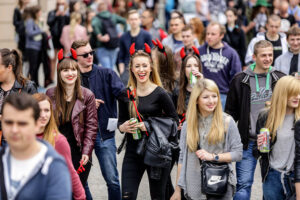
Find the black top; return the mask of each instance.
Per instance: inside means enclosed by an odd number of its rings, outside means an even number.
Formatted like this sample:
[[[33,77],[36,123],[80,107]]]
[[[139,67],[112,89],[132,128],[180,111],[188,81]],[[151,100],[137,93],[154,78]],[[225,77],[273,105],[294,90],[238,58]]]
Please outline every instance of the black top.
[[[178,119],[174,105],[170,97],[164,89],[159,86],[155,88],[153,92],[146,96],[140,97],[138,97],[138,110],[143,119],[147,119],[147,117],[169,117],[173,118],[177,120]],[[125,102],[123,101],[119,101],[119,117],[118,126],[122,124],[126,121],[130,119],[129,112],[129,100]]]
[[[140,114],[143,119],[141,120],[147,120],[147,117],[169,117],[173,118],[177,123],[179,120],[174,105],[170,97],[166,91],[162,88],[158,86],[159,87],[155,88],[153,92],[146,96],[140,97],[138,97],[138,110]],[[130,119],[129,110],[129,100],[128,98],[126,102],[119,100],[119,114],[118,127],[126,121]],[[133,139],[130,133],[129,138],[127,135],[127,143],[131,145],[127,145],[127,149],[129,148],[128,147],[132,150],[136,149],[138,142],[137,140],[133,140]],[[125,92],[127,92],[126,89]]]
[[[64,124],[61,123],[58,128],[60,132],[61,133],[65,136],[70,146],[72,152],[76,151],[74,150],[78,150],[80,151],[79,147],[77,146],[77,142],[73,131],[73,127],[72,124],[71,119],[68,119]],[[70,103],[68,101],[67,103],[67,107],[68,107]],[[71,118],[71,116],[69,117]]]
[[[85,73],[81,73],[81,76],[82,86],[88,88],[89,90],[89,77],[91,73],[92,69],[91,71]]]
[[[241,29],[236,25],[233,30],[230,30],[226,24],[226,33],[223,39],[223,41],[227,42],[233,49],[235,49],[239,56],[242,63],[242,67],[246,65],[244,61],[245,60],[246,50],[247,50],[246,45],[245,35],[242,29]]]
[[[271,42],[273,46],[273,50],[274,54],[273,57],[273,61],[272,65],[274,65],[274,63],[277,57],[279,57],[282,53],[282,47],[280,35],[278,39],[279,40],[273,41],[270,40],[266,37],[268,36],[265,36],[266,40]]]

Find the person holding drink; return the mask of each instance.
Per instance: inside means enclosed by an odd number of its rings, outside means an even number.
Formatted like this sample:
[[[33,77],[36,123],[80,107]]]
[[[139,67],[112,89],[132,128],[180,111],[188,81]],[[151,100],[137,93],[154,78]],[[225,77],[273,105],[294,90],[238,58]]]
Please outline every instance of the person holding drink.
[[[125,134],[127,144],[123,162],[121,182],[122,182],[122,199],[129,199],[133,200],[137,198],[138,189],[143,175],[146,169],[148,176],[150,189],[151,199],[159,199],[164,200],[165,196],[166,186],[170,170],[169,168],[162,168],[161,171],[160,178],[155,179],[152,175],[152,167],[145,164],[143,156],[137,154],[137,150],[140,140],[133,136],[139,128],[141,132],[142,137],[145,136],[147,130],[143,121],[147,121],[147,117],[169,117],[178,121],[176,111],[171,99],[166,91],[161,86],[161,81],[157,69],[154,65],[151,56],[151,50],[149,46],[145,44],[145,51],[141,50],[136,51],[134,42],[130,49],[131,58],[129,64],[129,71],[128,94],[131,94],[131,98],[126,101],[119,101],[119,114],[118,127],[121,133],[127,133]]]
[[[300,108],[299,104],[300,98],[300,81],[291,76],[285,76],[280,79],[275,86],[271,100],[271,104],[270,107],[262,111],[259,115],[256,126],[257,142],[253,149],[253,155],[257,158],[261,157],[261,171],[263,186],[263,196],[264,200],[277,200],[286,199],[293,195],[294,187],[291,183],[290,179],[294,178],[295,143],[295,138],[294,123],[300,119]],[[268,131],[270,135],[268,136]]]

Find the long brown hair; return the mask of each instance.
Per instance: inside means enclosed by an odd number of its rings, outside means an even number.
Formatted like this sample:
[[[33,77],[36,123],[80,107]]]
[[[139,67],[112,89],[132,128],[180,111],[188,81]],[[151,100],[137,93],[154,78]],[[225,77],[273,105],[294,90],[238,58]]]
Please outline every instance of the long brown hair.
[[[49,102],[50,106],[50,110],[51,114],[50,119],[48,123],[45,128],[43,135],[43,139],[48,142],[54,147],[55,147],[55,143],[56,137],[59,133],[59,131],[56,124],[53,112],[53,105],[49,97],[46,95],[42,93],[37,93],[33,95],[32,95],[34,99],[36,99],[38,102],[45,101],[45,100]]]
[[[23,76],[22,71],[23,66],[22,63],[22,57],[18,50],[13,49],[11,50],[4,48],[5,49],[0,49],[0,54],[2,62],[2,63],[6,68],[10,65],[12,66],[12,70],[14,75],[15,75],[16,80],[24,87],[28,79]]]
[[[149,59],[150,65],[152,69],[152,71],[149,78],[151,82],[159,86],[162,86],[161,80],[157,70],[157,68],[153,62],[151,56],[147,53],[142,50],[139,50],[131,56],[129,64],[129,78],[127,87],[128,86],[132,90],[136,90],[137,88],[137,81],[135,76],[133,72],[132,73],[133,62],[134,58],[139,57],[145,57]],[[136,112],[134,108],[133,103],[130,101],[129,105],[130,117],[137,117]],[[138,107],[138,98],[136,98],[135,102]]]
[[[152,51],[156,56],[157,65],[157,69],[161,79],[163,87],[169,92],[172,92],[175,86],[175,80],[176,82],[175,73],[175,64],[172,50],[167,46],[164,47],[166,55],[160,51],[159,50],[157,46],[155,46]]]
[[[180,72],[179,87],[179,91],[177,107],[177,112],[178,114],[182,114],[186,112],[187,108],[185,104],[186,94],[186,88],[188,84],[188,80],[186,76],[185,71],[187,63],[190,58],[195,58],[198,63],[199,72],[203,73],[202,72],[202,65],[200,60],[199,57],[193,54],[187,56],[184,59],[182,63],[181,71]]]
[[[77,62],[74,60],[70,58],[65,58],[58,64],[57,75],[57,85],[55,89],[55,94],[56,110],[55,115],[54,113],[56,123],[59,125],[62,123],[64,123],[70,119],[72,112],[72,110],[74,106],[77,99],[83,101],[83,97],[81,89],[80,72],[79,66]],[[61,77],[61,71],[65,69],[72,69],[70,68],[78,70],[77,71],[77,80],[76,80],[73,94],[72,99],[69,106],[67,106],[67,96],[65,87],[65,83],[63,81]]]
[[[190,19],[190,23],[193,29],[194,34],[195,34],[200,45],[204,44],[205,40],[205,28],[202,22],[199,18],[193,17],[195,18]]]

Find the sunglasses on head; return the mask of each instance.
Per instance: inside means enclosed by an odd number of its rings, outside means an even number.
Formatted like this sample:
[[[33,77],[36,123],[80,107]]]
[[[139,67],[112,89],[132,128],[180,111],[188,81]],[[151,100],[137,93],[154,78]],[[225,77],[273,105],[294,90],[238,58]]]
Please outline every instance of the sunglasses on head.
[[[86,58],[90,55],[93,56],[94,52],[95,51],[92,51],[84,54],[78,55],[76,56],[81,56],[85,58]]]

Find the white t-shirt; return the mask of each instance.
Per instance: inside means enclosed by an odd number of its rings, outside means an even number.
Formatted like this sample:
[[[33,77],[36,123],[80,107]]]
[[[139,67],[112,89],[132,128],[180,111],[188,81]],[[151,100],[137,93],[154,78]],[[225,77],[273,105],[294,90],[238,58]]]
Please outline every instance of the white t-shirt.
[[[21,181],[26,179],[31,175],[32,171],[36,168],[37,164],[43,160],[47,151],[47,148],[45,144],[39,143],[41,144],[41,148],[39,152],[31,158],[26,160],[19,160],[10,155],[10,193],[13,193],[17,191],[20,185]]]

